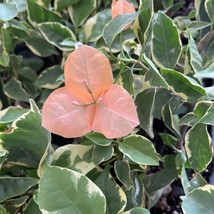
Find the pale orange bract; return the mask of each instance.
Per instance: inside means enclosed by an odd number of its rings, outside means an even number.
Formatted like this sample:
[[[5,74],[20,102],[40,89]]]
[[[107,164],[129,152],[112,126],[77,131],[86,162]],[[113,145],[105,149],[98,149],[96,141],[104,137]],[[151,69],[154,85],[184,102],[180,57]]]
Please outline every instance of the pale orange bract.
[[[42,110],[42,126],[54,133],[69,138],[80,137],[92,131],[95,131],[101,133],[110,139],[122,137],[130,134],[135,127],[140,124],[137,114],[135,105],[132,98],[127,91],[120,86],[113,84],[113,78],[110,64],[106,56],[99,51],[91,47],[84,45],[69,55],[65,63],[65,86],[52,92],[44,104]]]
[[[117,0],[119,1],[113,0],[112,3],[112,18],[114,18],[119,15],[131,13],[135,12],[135,8],[133,4],[128,2],[127,0]]]

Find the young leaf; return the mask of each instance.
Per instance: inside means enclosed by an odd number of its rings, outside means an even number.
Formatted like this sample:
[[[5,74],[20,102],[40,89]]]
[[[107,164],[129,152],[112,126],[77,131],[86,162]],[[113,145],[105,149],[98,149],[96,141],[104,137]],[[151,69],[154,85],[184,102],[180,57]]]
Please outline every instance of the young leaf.
[[[176,27],[172,20],[167,16],[163,13],[159,11],[156,16],[154,21],[152,33],[152,41],[151,45],[152,51],[152,57],[154,61],[157,65],[161,67],[162,66],[168,68],[174,68],[180,56],[181,52],[181,43],[179,35]]]
[[[133,161],[138,164],[153,165],[159,165],[159,157],[157,152],[156,152],[154,147],[151,141],[150,141],[144,137],[139,135],[135,135],[127,137],[124,140],[119,146],[120,151],[128,157]]]
[[[182,198],[183,202],[182,204],[182,208],[184,212],[184,213],[188,213],[201,214],[201,213],[212,214],[214,209],[214,203],[213,205],[214,195],[214,186],[210,185],[206,185],[196,189],[189,193],[190,194]]]
[[[111,49],[113,42],[117,35],[123,30],[126,25],[132,22],[136,19],[139,14],[139,12],[134,12],[136,13],[126,14],[120,15],[111,20],[105,27],[103,31],[103,38],[110,49]]]
[[[91,133],[90,133],[84,136],[87,138],[92,141],[96,144],[100,146],[109,146],[112,142],[112,140],[107,138],[103,135],[99,133],[93,132]]]
[[[204,170],[208,165],[212,159],[211,139],[208,133],[206,125],[201,123],[198,123],[190,129],[186,134],[185,139],[185,147],[189,161],[192,167],[196,172],[200,172]]]
[[[77,172],[68,169],[55,166],[45,166],[39,183],[38,198],[38,202],[41,212],[55,213],[59,213],[59,212],[64,214],[69,213],[75,214],[84,213],[96,213],[98,209],[100,214],[105,214],[106,208],[106,200],[104,195],[100,189],[90,180],[85,176]]]

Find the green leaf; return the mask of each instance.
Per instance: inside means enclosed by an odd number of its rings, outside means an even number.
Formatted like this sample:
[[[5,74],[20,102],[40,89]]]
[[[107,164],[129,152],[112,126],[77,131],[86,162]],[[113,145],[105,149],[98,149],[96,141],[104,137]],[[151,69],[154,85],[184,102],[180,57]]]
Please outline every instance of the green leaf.
[[[197,188],[201,187],[207,184],[208,184],[206,180],[200,175],[202,174],[197,173],[193,175],[195,176],[191,179],[190,184],[190,191],[192,191]]]
[[[171,103],[172,103],[174,98],[171,98],[169,102],[163,107],[162,111],[163,121],[167,128],[179,138],[180,136],[180,134],[179,119],[177,115],[173,115],[172,109],[171,107]]]
[[[86,36],[86,40],[91,42],[93,41],[97,41],[102,35],[103,29],[107,23],[111,20],[112,16],[111,15],[111,10],[109,9],[105,10],[104,10],[98,13],[94,16],[87,20],[86,24],[85,25],[84,29]]]
[[[7,3],[14,4],[15,4],[18,10],[18,12],[24,12],[26,10],[27,2],[26,0],[7,0]]]
[[[120,15],[119,15],[113,19],[104,27],[103,32],[103,38],[108,47],[111,49],[113,42],[118,34],[121,32],[122,32],[123,28],[128,24],[132,22],[136,19],[139,14],[139,12],[135,12],[135,13]]]
[[[96,180],[95,183],[102,191],[106,198],[107,202],[107,211],[106,213],[116,214],[121,212],[125,207],[127,202],[125,193],[124,192],[122,189],[115,181],[111,176],[109,172],[109,167],[107,166],[102,173]]]
[[[195,42],[190,32],[188,32],[189,43],[190,59],[190,63],[193,68],[193,69],[195,72],[202,71],[203,67],[202,69],[202,60],[203,62],[201,55],[200,55]]]
[[[85,1],[79,1],[75,4],[71,5],[68,9],[69,15],[72,21],[76,27],[76,28],[83,24],[83,23],[93,11],[96,7],[96,0],[89,0]]]
[[[121,75],[122,79],[122,87],[128,91],[130,95],[133,95],[134,93],[134,80],[133,71],[129,69],[125,70]]]
[[[213,73],[214,67],[214,62],[210,64],[207,68],[202,70],[201,72],[197,72],[194,76],[200,78],[210,78],[214,79],[214,71]]]
[[[45,166],[39,183],[38,198],[38,202],[40,209],[43,213],[55,213],[66,214],[70,213],[75,214],[80,214],[96,213],[98,210],[100,214],[105,214],[106,206],[106,200],[104,195],[100,189],[90,180],[85,176],[77,172],[64,168],[53,166]]]
[[[136,163],[140,164],[151,165],[159,165],[159,157],[157,152],[156,152],[154,147],[151,141],[144,137],[139,135],[135,135],[127,137],[126,137],[122,143],[119,146],[120,151],[123,153],[133,161]]]
[[[29,33],[30,36],[29,37],[25,42],[29,49],[36,55],[42,57],[47,57],[57,53],[56,49],[52,45],[48,43],[40,33],[33,30],[30,30]]]
[[[1,177],[0,180],[0,202],[1,202],[13,197],[18,196],[24,193],[33,186],[37,184],[38,180],[33,178],[15,177],[16,178],[10,177]]]
[[[27,5],[28,17],[29,19],[33,24],[47,22],[52,22],[56,21],[57,22],[61,22],[62,20],[59,14],[56,13],[41,6],[34,0],[27,0]]]
[[[51,139],[51,135],[48,131],[41,127],[41,115],[38,108],[35,104],[33,100],[30,100],[31,108],[28,112],[24,114],[13,122],[10,132],[5,132],[0,135],[0,140],[2,145],[5,149],[9,151],[8,157],[8,161],[13,162],[18,165],[23,165],[35,168],[37,168],[40,161],[45,151],[49,144]]]
[[[36,204],[33,198],[29,200],[27,204],[27,208],[26,206],[23,212],[23,214],[42,214],[42,213],[39,208],[38,204]]]
[[[214,198],[214,186],[212,185],[206,185],[202,187],[200,187],[198,188],[189,193],[190,194],[185,197],[182,197],[183,202],[182,204],[182,208],[185,214],[186,213],[190,213],[199,214],[204,213],[209,214],[213,214],[214,208],[214,202],[213,204]]]
[[[72,144],[74,145],[68,145],[60,147],[54,152],[52,157],[52,161],[51,165],[53,165],[68,168],[83,174],[86,174],[91,170],[97,166],[92,162],[92,146],[78,145]]]
[[[24,109],[20,107],[15,107],[11,106],[1,111],[0,112],[0,128],[2,128],[11,123],[19,117],[28,111],[27,109]]]
[[[15,4],[5,3],[0,3],[0,23],[3,22],[9,21],[10,20],[17,16],[18,12],[17,8]]]
[[[150,211],[144,208],[138,207],[136,207],[132,209],[123,213],[124,214],[150,214]]]
[[[186,101],[193,102],[203,96],[206,96],[206,92],[205,91],[195,80],[176,71],[175,70],[167,69],[162,68],[161,71],[162,74],[165,79],[169,85],[171,90],[177,95],[179,96]]]
[[[176,139],[173,135],[166,133],[159,133],[160,136],[164,144],[174,149],[175,149],[175,147],[177,143],[178,139],[177,141],[177,137]]]
[[[174,68],[180,56],[181,52],[181,43],[179,35],[176,27],[172,20],[167,16],[163,13],[159,11],[156,16],[154,21],[152,33],[152,41],[151,45],[152,53],[152,57],[154,61],[157,65],[161,67],[162,66],[168,68]]]
[[[14,78],[12,79],[8,82],[5,84],[4,89],[4,93],[9,97],[16,100],[24,101],[28,102],[29,98],[29,96],[25,89],[22,86],[21,82],[18,80]]]
[[[36,25],[46,40],[51,44],[63,51],[66,50],[71,50],[68,47],[63,45],[62,42],[67,39],[71,39],[75,40],[75,37],[72,31],[67,27],[59,23],[55,22],[46,22]]]
[[[85,135],[85,137],[92,141],[94,143],[101,146],[109,146],[112,142],[112,140],[107,138],[103,135],[99,133],[95,132],[91,132],[91,133]]]
[[[59,78],[62,74],[63,76],[63,70],[62,70],[60,65],[54,65],[56,66],[52,66],[46,69],[39,75],[37,80],[36,83],[39,86],[43,88],[50,89],[55,89],[59,87],[62,82]]]
[[[156,93],[156,89],[154,88],[149,88],[138,94],[135,101],[137,108],[138,116],[139,114],[140,125],[148,134],[152,139],[154,137],[153,130],[153,116],[155,99]],[[146,102],[143,101],[146,100]]]
[[[68,7],[79,2],[81,0],[55,0],[54,2],[54,6],[55,10],[60,11],[60,12],[67,7]]]
[[[173,169],[164,169],[162,170],[152,174],[146,175],[143,178],[143,183],[147,193],[150,194],[151,194],[156,191],[164,187],[172,182],[177,176],[177,170]]]
[[[2,148],[0,148],[0,171],[2,166],[2,165],[6,159],[7,157],[8,151]]]
[[[211,24],[208,22],[196,21],[192,21],[190,25],[187,27],[191,30],[189,31],[195,30],[193,31],[197,31],[210,26]]]
[[[194,126],[186,133],[185,140],[185,147],[189,161],[192,167],[196,172],[200,172],[206,169],[206,168],[212,159],[211,140],[211,139],[208,133],[206,125],[201,123],[199,123]]]
[[[147,65],[149,68],[150,69],[146,72],[145,77],[145,81],[147,82],[148,80],[149,85],[153,87],[161,87],[168,88],[168,84],[167,83],[161,75],[160,73],[153,62],[144,54],[143,55],[143,60]]]
[[[207,124],[212,125],[214,124],[213,113],[214,115],[214,103],[209,101],[200,101],[202,102],[198,102],[195,106],[194,110],[194,114],[198,120],[198,122]]]
[[[114,166],[114,170],[116,174],[117,177],[124,186],[128,189],[130,189],[131,185],[132,185],[131,182],[130,171],[130,167],[128,161],[124,160],[119,160],[115,162]]]
[[[198,122],[198,120],[194,114],[193,112],[190,112],[188,113],[181,118],[179,122],[179,125],[182,126],[182,125],[193,126]]]
[[[114,147],[111,145],[107,146],[103,146],[95,145],[94,149],[93,150],[92,157],[94,164],[98,166],[101,163],[107,161],[113,156],[114,152]]]
[[[4,67],[8,67],[10,60],[10,58],[7,52],[4,51],[4,52],[0,54],[0,65]]]
[[[212,23],[213,25],[214,23],[214,12],[213,14],[214,8],[214,0],[206,0],[205,3],[205,8],[208,15]]]

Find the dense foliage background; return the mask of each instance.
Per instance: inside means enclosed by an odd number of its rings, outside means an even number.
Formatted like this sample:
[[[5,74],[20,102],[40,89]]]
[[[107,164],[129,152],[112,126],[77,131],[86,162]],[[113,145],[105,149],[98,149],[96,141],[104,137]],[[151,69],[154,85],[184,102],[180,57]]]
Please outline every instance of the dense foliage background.
[[[111,15],[111,0],[1,0],[0,7],[0,158],[0,213],[64,213],[99,213],[127,213],[185,213],[189,214],[214,213],[214,188],[211,174],[213,169],[211,127],[214,123],[214,88],[213,84],[214,72],[214,0],[178,1],[168,0],[142,1],[128,0],[135,6],[136,12],[129,14],[122,14],[113,19]],[[121,85],[132,95],[137,107],[140,124],[128,137],[110,140],[98,133],[90,133],[80,138],[68,139],[53,135],[41,126],[41,109],[49,94],[55,89],[64,85],[63,69],[65,60],[69,53],[83,44],[87,44],[103,52],[111,62],[115,83]]]

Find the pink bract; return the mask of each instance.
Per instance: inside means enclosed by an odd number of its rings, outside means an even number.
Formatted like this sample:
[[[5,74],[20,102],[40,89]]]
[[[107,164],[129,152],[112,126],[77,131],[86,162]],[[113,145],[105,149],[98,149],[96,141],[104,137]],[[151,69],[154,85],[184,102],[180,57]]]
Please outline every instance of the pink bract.
[[[135,105],[132,98],[127,91],[120,86],[113,83],[113,78],[111,66],[106,56],[101,52],[91,47],[84,45],[70,54],[65,63],[65,86],[52,92],[44,104],[42,110],[42,126],[54,133],[69,138],[80,137],[92,131],[95,131],[103,134],[108,138],[119,138],[130,134],[139,123]]]

